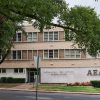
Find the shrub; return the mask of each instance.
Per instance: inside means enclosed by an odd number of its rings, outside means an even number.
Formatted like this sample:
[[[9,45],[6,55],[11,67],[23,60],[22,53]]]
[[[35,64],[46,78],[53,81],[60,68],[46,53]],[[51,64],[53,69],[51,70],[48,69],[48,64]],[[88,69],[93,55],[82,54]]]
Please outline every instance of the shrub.
[[[6,79],[7,83],[13,83],[14,78],[11,77],[7,77]]]
[[[25,83],[25,78],[18,78],[6,77],[1,77],[0,82],[1,83]]]
[[[100,88],[100,80],[93,80],[91,81],[90,81],[92,86],[95,87],[96,87]]]
[[[67,83],[67,86],[90,86],[92,84],[89,82],[77,82],[73,83]]]
[[[6,83],[7,82],[7,78],[5,77],[1,77],[0,82],[2,83]]]
[[[14,78],[13,83],[25,83],[25,78]]]

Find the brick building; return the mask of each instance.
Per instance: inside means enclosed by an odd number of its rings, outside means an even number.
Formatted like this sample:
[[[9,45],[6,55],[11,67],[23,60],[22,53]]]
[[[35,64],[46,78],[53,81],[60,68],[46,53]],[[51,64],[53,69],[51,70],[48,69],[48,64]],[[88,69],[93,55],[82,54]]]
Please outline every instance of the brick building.
[[[64,35],[64,31],[62,28],[54,27],[51,29],[44,29],[43,32],[39,32],[41,31],[32,27],[34,26],[28,25],[27,25],[23,27],[27,34],[22,34],[22,32],[20,31],[16,32],[16,35],[14,39],[14,45],[11,49],[11,53],[7,56],[6,60],[0,65],[0,77],[6,77],[25,78],[26,80],[26,82],[30,82],[34,81],[36,69],[34,61],[34,56],[38,56],[42,59],[41,60],[39,67],[40,75],[39,74],[40,79],[40,83],[67,83],[82,82],[86,82],[92,80],[96,80],[100,79],[100,65],[99,56],[99,54],[97,59],[96,59],[88,55],[88,53],[84,50],[80,49],[77,45],[72,45],[74,44],[70,41],[65,41]]]

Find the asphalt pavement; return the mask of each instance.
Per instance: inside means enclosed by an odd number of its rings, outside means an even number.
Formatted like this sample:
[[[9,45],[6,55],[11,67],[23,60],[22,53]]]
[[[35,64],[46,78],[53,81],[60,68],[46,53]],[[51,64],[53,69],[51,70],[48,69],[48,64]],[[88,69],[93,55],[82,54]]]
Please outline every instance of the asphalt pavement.
[[[100,95],[94,95],[80,94],[71,94],[67,93],[69,94],[65,93],[51,93],[47,92],[49,93],[43,92],[38,92],[37,100],[100,100]],[[0,100],[36,100],[36,92],[21,91],[16,91],[4,90],[0,90]]]

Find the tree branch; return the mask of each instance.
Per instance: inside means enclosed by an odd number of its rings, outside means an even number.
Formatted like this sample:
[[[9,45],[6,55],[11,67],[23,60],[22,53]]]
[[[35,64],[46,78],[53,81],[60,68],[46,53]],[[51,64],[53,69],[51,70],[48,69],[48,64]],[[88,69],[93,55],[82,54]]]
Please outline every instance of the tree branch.
[[[0,64],[4,62],[5,58],[6,58],[10,51],[10,49],[8,49],[5,55],[1,57],[3,58],[0,60]]]

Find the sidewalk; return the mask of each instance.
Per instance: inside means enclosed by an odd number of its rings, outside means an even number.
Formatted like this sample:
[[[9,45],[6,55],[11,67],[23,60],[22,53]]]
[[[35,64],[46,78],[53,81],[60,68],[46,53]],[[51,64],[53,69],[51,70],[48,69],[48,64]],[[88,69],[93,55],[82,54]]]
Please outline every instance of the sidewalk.
[[[11,88],[0,88],[0,90],[5,90],[18,91],[24,91],[35,92],[36,90],[34,89],[36,88],[32,89],[33,88],[33,84],[31,83],[25,83]],[[47,91],[40,89],[42,90],[38,90],[38,92],[47,92],[45,93],[49,92],[50,94],[50,92],[55,93],[61,93],[74,94],[79,94],[92,95],[100,95],[100,93],[94,93],[80,92],[74,92],[60,91]]]

